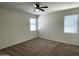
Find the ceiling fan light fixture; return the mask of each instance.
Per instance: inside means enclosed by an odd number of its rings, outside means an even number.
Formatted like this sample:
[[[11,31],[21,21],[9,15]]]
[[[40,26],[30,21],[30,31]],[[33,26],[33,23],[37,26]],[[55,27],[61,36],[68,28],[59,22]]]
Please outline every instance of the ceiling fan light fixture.
[[[33,5],[35,9],[34,11],[38,12],[39,11],[44,11],[42,12],[46,11],[42,8],[48,8],[48,6],[42,6],[41,8],[39,3],[35,3],[37,4],[33,4]]]
[[[36,12],[40,11],[38,10],[40,9],[35,9]]]

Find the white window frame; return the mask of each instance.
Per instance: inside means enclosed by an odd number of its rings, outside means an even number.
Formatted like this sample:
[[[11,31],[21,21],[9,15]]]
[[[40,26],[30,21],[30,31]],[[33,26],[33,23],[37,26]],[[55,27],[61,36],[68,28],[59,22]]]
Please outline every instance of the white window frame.
[[[30,18],[30,31],[36,31],[36,19],[34,18]]]
[[[64,16],[64,33],[77,33],[78,31],[78,15],[66,15],[68,16]]]

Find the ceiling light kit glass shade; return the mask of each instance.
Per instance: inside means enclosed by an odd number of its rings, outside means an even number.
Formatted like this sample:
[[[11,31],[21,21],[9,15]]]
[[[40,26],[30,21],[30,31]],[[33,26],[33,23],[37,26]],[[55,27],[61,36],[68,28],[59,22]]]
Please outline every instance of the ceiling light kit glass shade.
[[[36,12],[40,11],[38,10],[40,9],[35,9]]]

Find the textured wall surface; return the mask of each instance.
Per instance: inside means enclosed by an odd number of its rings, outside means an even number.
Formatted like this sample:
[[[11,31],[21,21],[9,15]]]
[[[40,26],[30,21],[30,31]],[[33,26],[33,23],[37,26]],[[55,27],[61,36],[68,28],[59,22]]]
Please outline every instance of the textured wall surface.
[[[24,13],[17,11],[7,9],[1,8],[0,9],[0,49],[3,48],[13,45],[19,43],[26,41],[30,39],[32,39],[36,37],[37,37],[36,31],[32,32],[30,30],[30,21],[29,23],[31,17],[32,18],[36,18],[36,16],[30,14]]]
[[[71,44],[79,45],[79,22],[78,25],[78,33],[73,34],[71,33],[64,33],[64,16],[69,15],[79,14],[79,8],[74,8],[76,9],[73,9],[61,11],[56,12],[43,15],[41,15],[38,19],[38,27],[39,33],[39,37],[47,39],[52,40],[58,41]]]

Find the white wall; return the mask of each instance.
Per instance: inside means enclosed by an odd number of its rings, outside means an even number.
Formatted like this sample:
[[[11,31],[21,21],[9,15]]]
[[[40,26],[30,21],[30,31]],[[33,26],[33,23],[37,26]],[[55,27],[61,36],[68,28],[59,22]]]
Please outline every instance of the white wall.
[[[30,17],[36,18],[36,16],[29,14],[24,13],[17,11],[7,9],[1,8],[0,9],[0,49],[3,48],[13,45],[19,43],[32,39],[36,37],[37,37],[37,36],[36,32],[30,32],[30,25],[29,20],[30,22]]]
[[[74,14],[79,14],[79,8],[71,9],[70,10],[59,11],[59,12],[49,13],[49,14],[42,15],[38,18],[38,30],[39,30],[39,37],[41,37],[41,38],[49,39],[49,40],[59,41],[59,42],[64,42],[64,43],[74,44],[74,45],[79,45],[79,31],[78,31],[78,33],[75,34],[67,34],[67,33],[64,33],[64,17],[65,15],[74,15]],[[78,28],[79,28],[79,24],[78,24]],[[79,30],[79,29],[78,29]]]

